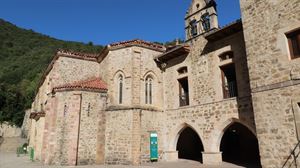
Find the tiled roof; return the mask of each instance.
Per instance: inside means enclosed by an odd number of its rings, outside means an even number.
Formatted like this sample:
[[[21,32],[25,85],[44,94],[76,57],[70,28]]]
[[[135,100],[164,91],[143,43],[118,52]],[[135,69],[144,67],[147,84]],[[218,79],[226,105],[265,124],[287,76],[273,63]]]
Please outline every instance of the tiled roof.
[[[99,78],[93,78],[82,81],[78,81],[70,84],[66,84],[61,86],[55,87],[53,89],[54,92],[61,91],[77,89],[89,90],[98,91],[105,91],[107,90],[107,86],[105,82],[104,82]]]
[[[110,44],[110,45],[107,46],[112,49],[123,47],[135,46],[133,45],[144,47],[155,50],[163,52],[164,50],[165,52],[165,47],[162,45],[156,43],[144,41],[145,40],[135,39],[134,40],[124,41]]]
[[[160,62],[164,62],[175,57],[176,57],[188,54],[190,51],[190,46],[182,44],[183,45],[178,45],[166,52],[162,54],[157,56],[156,58],[155,56],[155,60],[159,60]]]
[[[84,59],[92,61],[97,61],[97,56],[98,58],[99,54],[91,54],[87,53],[75,52],[70,50],[66,50],[60,49],[57,51],[57,55],[62,55],[68,57],[76,58],[80,59]]]

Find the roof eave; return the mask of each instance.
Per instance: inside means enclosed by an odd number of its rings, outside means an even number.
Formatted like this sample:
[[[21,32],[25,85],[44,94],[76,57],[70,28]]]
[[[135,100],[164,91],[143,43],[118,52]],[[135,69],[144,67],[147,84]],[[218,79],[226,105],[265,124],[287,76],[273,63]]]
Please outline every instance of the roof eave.
[[[215,41],[221,39],[222,39],[238,32],[242,31],[243,29],[243,27],[241,19],[239,19],[234,22],[220,29],[216,29],[215,31],[212,31],[204,35],[205,38],[209,41]]]
[[[175,48],[167,52],[156,57],[155,60],[159,60],[160,62],[164,62],[176,57],[189,54],[190,50],[189,46],[183,45],[182,46]]]

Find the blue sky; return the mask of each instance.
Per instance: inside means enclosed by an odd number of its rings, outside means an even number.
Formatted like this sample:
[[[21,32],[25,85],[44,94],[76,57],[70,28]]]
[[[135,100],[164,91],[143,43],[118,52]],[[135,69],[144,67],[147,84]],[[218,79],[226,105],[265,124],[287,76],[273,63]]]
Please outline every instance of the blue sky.
[[[20,27],[33,30],[37,32],[45,34],[55,38],[69,41],[92,42],[95,44],[105,45],[114,42],[133,39],[137,38],[149,41],[154,41],[163,42],[172,40],[176,38],[180,38],[184,39],[184,16],[192,0],[0,0],[0,18],[8,21]],[[219,24],[223,26],[235,20],[240,18],[239,0],[217,0],[218,6]]]

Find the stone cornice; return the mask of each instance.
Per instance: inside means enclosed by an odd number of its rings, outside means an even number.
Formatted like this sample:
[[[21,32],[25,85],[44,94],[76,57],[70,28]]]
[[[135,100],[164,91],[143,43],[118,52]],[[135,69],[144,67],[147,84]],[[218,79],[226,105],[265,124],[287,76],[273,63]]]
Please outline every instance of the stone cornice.
[[[278,89],[291,86],[298,85],[300,84],[300,80],[287,80],[289,81],[285,81],[273,84],[262,86],[261,86],[254,88],[251,89],[252,93],[255,93],[267,91],[271,90]]]

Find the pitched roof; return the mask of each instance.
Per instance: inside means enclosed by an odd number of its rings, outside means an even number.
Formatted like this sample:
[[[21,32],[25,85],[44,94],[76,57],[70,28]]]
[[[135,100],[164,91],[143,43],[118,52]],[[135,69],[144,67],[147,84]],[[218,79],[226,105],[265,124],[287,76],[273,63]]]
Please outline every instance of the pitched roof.
[[[138,39],[133,39],[135,40],[121,41],[122,42],[113,43],[107,46],[111,49],[117,49],[125,47],[136,46],[144,47],[147,48],[163,52],[164,50],[165,52],[165,47],[162,45],[155,43],[142,40]]]
[[[61,85],[63,86],[54,87],[53,90],[55,92],[61,91],[76,90],[81,90],[98,91],[107,91],[107,86],[105,82],[104,82],[99,78],[91,78],[86,80],[74,82],[69,84]]]
[[[96,62],[101,62],[108,53],[109,51],[132,46],[138,46],[147,48],[158,51],[163,52],[165,51],[165,47],[162,45],[137,39],[133,40],[125,41],[114,43],[108,45],[98,54],[92,54],[76,52],[68,50],[65,50],[59,49],[56,53],[50,64],[49,64],[47,68],[44,72],[42,77],[40,81],[35,94],[37,94],[39,90],[39,89],[44,82],[46,78],[46,77],[52,69],[56,61],[59,57],[67,57],[72,58],[79,59]]]
[[[62,56],[74,58],[88,60],[93,61],[97,61],[97,56],[98,58],[99,54],[94,54],[86,53],[76,52],[69,50],[67,50],[59,49],[56,54],[60,56]]]

